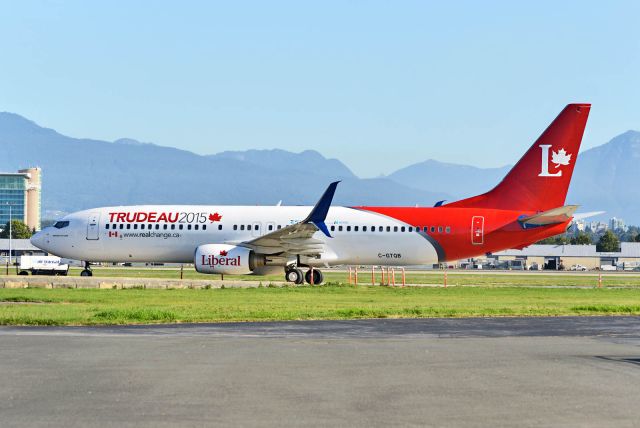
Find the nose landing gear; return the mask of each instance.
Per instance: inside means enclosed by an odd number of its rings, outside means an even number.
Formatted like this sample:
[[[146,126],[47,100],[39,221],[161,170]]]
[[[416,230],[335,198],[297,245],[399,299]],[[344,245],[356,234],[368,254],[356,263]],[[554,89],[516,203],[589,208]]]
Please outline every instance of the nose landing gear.
[[[90,263],[89,262],[85,262],[85,267],[83,271],[81,271],[80,276],[86,277],[90,277],[93,275],[92,271],[90,267]]]

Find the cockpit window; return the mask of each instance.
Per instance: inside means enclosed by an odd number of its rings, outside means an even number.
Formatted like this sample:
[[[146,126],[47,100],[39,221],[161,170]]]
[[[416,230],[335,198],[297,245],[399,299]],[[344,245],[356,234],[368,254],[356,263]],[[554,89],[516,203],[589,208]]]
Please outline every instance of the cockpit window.
[[[56,221],[53,226],[58,229],[61,229],[66,227],[69,226],[69,221]]]

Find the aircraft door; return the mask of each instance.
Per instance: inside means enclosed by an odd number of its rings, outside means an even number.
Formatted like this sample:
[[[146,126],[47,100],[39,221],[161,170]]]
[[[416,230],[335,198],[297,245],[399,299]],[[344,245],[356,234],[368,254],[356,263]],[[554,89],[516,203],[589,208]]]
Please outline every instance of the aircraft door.
[[[99,230],[100,212],[93,212],[89,214],[87,224],[87,235],[86,240],[99,240]]]
[[[473,245],[482,245],[484,242],[484,216],[472,216],[471,235],[471,241]]]

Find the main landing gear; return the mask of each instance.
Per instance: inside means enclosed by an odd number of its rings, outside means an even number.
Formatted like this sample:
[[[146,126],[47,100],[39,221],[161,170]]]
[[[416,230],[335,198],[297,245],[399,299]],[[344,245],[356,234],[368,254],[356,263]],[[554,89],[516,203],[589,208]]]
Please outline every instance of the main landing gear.
[[[81,271],[80,276],[86,277],[90,277],[93,275],[92,271],[90,267],[90,263],[89,262],[85,262],[85,266],[84,270]]]
[[[303,284],[305,281],[309,284],[317,285],[322,284],[324,279],[321,271],[317,269],[309,269],[303,276],[303,272],[297,267],[293,266],[294,267],[288,267],[285,271],[285,281],[297,284]]]

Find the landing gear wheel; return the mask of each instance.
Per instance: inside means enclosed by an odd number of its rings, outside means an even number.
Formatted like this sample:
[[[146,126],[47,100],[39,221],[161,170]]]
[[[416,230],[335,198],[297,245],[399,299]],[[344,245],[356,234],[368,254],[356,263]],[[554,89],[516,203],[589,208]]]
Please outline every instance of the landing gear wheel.
[[[93,274],[91,270],[90,263],[91,262],[85,262],[85,267],[83,271],[81,271],[80,276],[87,277],[91,277]]]
[[[288,270],[285,273],[285,277],[286,281],[295,283],[296,284],[301,284],[304,282],[304,278],[303,274],[301,270],[297,268],[292,269]]]
[[[311,277],[311,272],[313,272],[313,285],[318,285],[322,284],[323,280],[323,275],[321,271],[316,269],[311,270],[311,269],[307,271],[305,275],[305,279],[308,284],[312,284]]]

